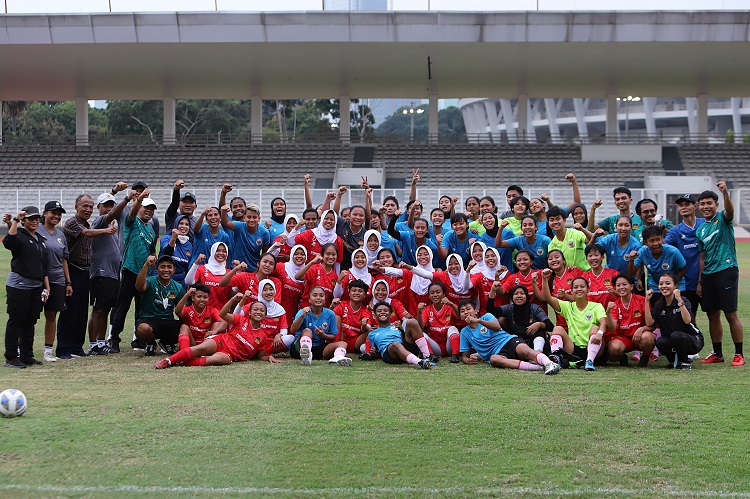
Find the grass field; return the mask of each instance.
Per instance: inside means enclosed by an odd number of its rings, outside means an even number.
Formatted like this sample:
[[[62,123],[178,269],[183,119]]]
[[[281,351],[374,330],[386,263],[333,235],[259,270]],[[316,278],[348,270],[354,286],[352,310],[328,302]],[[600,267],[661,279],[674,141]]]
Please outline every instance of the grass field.
[[[199,496],[277,495],[284,496],[640,496],[719,496],[750,497],[750,368],[696,364],[691,372],[667,371],[663,359],[647,369],[605,367],[593,374],[571,369],[554,376],[441,363],[433,371],[356,360],[349,369],[316,362],[308,369],[289,359],[280,365],[256,362],[213,368],[177,368],[156,372],[151,360],[126,348],[122,354],[48,364],[23,370],[0,368],[0,388],[22,388],[30,402],[24,417],[0,421],[0,497]],[[750,244],[739,244],[741,284],[749,282]],[[740,313],[746,326],[750,325],[750,290],[742,287]],[[8,272],[9,251],[0,250],[0,278]],[[698,321],[707,338],[703,356],[711,349],[705,318]],[[733,349],[727,329],[724,342],[725,355],[730,358]],[[35,345],[41,359],[41,320]]]

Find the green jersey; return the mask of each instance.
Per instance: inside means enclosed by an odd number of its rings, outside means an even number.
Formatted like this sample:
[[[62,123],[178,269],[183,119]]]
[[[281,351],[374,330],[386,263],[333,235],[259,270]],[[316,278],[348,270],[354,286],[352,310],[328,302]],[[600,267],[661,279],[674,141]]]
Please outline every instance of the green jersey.
[[[598,223],[599,227],[606,231],[608,233],[616,233],[616,225],[617,219],[621,216],[618,214],[606,218]],[[638,238],[642,230],[643,220],[636,214],[631,213],[631,221],[632,225],[631,230],[631,234]]]
[[[508,228],[513,231],[516,236],[520,236],[522,233],[521,228],[522,224],[522,220],[520,220],[514,217],[509,217],[502,220],[508,221]]]
[[[564,256],[566,266],[574,266],[579,268],[584,271],[590,270],[590,266],[585,257],[585,250],[587,238],[583,232],[571,228],[567,228],[564,238],[561,242],[557,236],[553,236],[551,241],[548,246],[548,252],[554,250],[561,250]]]
[[[470,223],[469,224],[469,230],[475,229],[478,236],[479,235],[483,235],[486,231],[486,230],[484,226],[479,219]]]
[[[125,226],[123,231],[124,243],[122,262],[122,267],[138,275],[149,255],[155,253],[156,247],[156,235],[153,228],[148,224],[144,223],[140,218],[131,219],[125,216]]]
[[[590,300],[584,310],[579,310],[575,302],[570,302],[559,299],[560,313],[566,320],[568,327],[568,335],[577,347],[585,348],[588,344],[590,333],[593,326],[599,326],[600,319],[606,316],[605,308],[599,303],[591,301]]]
[[[146,290],[141,297],[141,318],[153,318],[165,320],[175,320],[173,312],[176,305],[185,293],[183,286],[175,281],[170,279],[169,284],[165,286],[160,283],[157,276],[148,276],[146,282]]]
[[[704,254],[704,265],[703,274],[714,274],[726,269],[734,267],[738,267],[734,235],[733,220],[727,220],[723,210],[715,215],[712,219],[708,220],[696,230],[696,234],[700,251]]]

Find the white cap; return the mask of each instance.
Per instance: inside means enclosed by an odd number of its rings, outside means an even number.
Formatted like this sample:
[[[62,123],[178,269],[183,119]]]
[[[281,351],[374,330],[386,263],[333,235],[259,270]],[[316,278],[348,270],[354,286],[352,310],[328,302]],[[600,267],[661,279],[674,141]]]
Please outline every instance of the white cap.
[[[108,202],[115,202],[115,197],[112,195],[108,193],[103,193],[98,196],[97,200],[97,204],[104,204]]]
[[[141,206],[145,207],[152,206],[153,206],[154,209],[156,209],[156,204],[152,198],[148,197],[142,200]]]

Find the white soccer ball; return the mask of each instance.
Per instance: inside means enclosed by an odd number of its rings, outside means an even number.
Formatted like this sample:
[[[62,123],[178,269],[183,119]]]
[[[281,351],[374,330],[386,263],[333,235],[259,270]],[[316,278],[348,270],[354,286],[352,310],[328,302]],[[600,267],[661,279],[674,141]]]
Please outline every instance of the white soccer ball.
[[[19,390],[12,388],[3,391],[0,395],[0,414],[2,417],[11,418],[23,415],[27,408],[27,400],[25,395]]]

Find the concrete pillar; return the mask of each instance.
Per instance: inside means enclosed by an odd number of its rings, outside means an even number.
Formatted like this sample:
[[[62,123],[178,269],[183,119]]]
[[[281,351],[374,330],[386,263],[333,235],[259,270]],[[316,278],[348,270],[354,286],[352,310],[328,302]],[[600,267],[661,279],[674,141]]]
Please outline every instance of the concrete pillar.
[[[615,94],[608,94],[607,97],[606,113],[605,138],[607,142],[617,142],[619,138],[618,107],[618,102]]]
[[[429,94],[428,137],[428,143],[438,143],[438,131],[439,127],[438,120],[438,94]]]
[[[75,98],[76,112],[76,145],[80,145],[85,146],[89,144],[89,133],[88,118],[89,108],[88,99],[85,97],[78,96]]]
[[[163,97],[163,145],[176,145],[176,101],[174,97]]]
[[[263,139],[262,130],[262,120],[263,102],[261,96],[251,96],[251,143],[262,143]]]
[[[740,112],[741,98],[737,97],[731,97],[732,113],[732,128],[734,132],[735,143],[742,143],[743,139],[743,131]],[[1,129],[2,122],[0,117],[0,143],[2,142]],[[1,108],[1,101],[0,106]]]
[[[517,110],[518,132],[519,141],[523,143],[527,142],[529,138],[528,130],[529,124],[529,100],[527,95],[522,94],[518,96]]]
[[[339,114],[340,114],[339,129],[341,142],[349,145],[351,137],[350,105],[350,97],[346,95],[339,96],[340,107]]]
[[[644,108],[646,129],[648,137],[654,137],[657,133],[655,123],[654,113],[655,109],[656,102],[656,98],[652,97],[644,97],[642,101]]]
[[[557,143],[561,142],[559,127],[557,119],[557,104],[555,98],[545,98],[544,101],[546,113],[549,125],[550,139],[551,143]]]
[[[697,132],[699,136],[698,138],[700,142],[707,142],[708,126],[708,96],[705,94],[699,94],[697,97]]]
[[[588,99],[578,98],[573,98],[573,102],[575,113],[578,132],[578,136],[582,141],[587,142],[588,138],[588,133],[587,122],[585,121],[585,117],[588,106]]]
[[[496,105],[495,100],[489,99],[484,100],[485,111],[486,111],[489,124],[490,132],[490,136],[494,142],[501,142],[501,134],[499,128],[500,122],[498,112]]]

